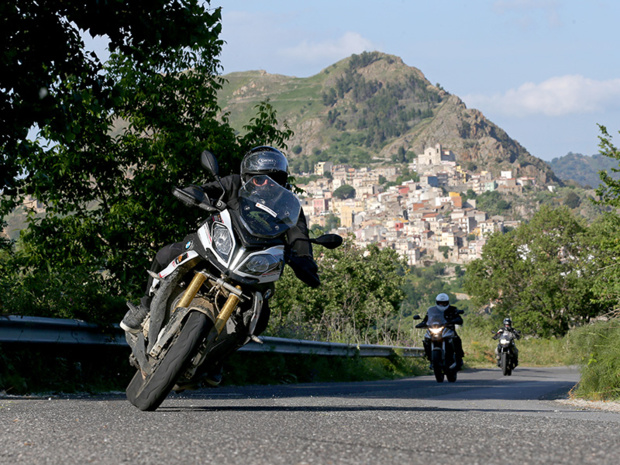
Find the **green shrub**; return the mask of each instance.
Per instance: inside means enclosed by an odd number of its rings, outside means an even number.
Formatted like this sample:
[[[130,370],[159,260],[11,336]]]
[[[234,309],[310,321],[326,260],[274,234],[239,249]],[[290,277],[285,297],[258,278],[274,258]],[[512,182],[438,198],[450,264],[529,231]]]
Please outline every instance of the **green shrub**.
[[[587,398],[591,400],[615,400],[620,399],[620,319],[616,318],[605,322],[600,322],[572,330],[569,334],[570,340],[570,349],[573,359],[582,365],[580,382],[573,394],[578,397]]]

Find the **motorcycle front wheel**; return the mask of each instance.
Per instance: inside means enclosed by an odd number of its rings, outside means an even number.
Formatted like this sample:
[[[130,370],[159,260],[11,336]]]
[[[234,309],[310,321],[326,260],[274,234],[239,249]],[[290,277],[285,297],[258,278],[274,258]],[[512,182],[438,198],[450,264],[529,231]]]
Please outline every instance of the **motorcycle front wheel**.
[[[508,355],[509,354],[505,352],[501,352],[501,364],[502,372],[504,376],[508,376],[511,375],[511,370],[510,363]]]
[[[444,380],[443,363],[443,359],[442,352],[438,350],[433,350],[432,355],[432,361],[434,374],[437,382],[441,384]]]
[[[205,314],[195,311],[191,311],[177,337],[172,341],[167,350],[162,356],[161,362],[156,366],[150,375],[143,377],[141,370],[137,371],[126,390],[127,399],[137,408],[144,411],[153,411],[157,409],[172,389],[177,379],[187,366],[207,332],[212,327],[212,322]]]

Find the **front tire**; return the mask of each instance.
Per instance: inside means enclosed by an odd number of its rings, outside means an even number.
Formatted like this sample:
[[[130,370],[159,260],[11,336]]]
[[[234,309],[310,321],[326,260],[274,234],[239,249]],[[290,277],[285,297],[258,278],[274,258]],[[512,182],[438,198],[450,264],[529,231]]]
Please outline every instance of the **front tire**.
[[[501,363],[502,372],[504,376],[507,376],[511,375],[511,370],[509,358],[507,353],[502,351],[501,356],[501,360],[500,365]]]
[[[144,379],[139,369],[126,389],[127,399],[137,408],[144,411],[153,411],[157,409],[170,392],[179,376],[187,366],[191,358],[195,353],[204,336],[213,324],[205,314],[195,311],[191,311],[183,325],[179,334],[172,342],[159,364],[150,375]]]
[[[442,352],[438,350],[433,350],[432,355],[432,361],[434,374],[437,382],[441,384],[444,380],[443,363],[443,359]]]

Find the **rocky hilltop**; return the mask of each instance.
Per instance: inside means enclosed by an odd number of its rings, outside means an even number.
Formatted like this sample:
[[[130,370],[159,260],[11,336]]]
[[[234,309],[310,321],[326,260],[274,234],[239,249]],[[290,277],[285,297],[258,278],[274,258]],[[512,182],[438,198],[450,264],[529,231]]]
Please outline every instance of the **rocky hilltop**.
[[[228,113],[233,126],[240,131],[253,115],[254,106],[267,99],[277,111],[279,121],[285,121],[294,132],[287,152],[291,158],[305,157],[315,161],[329,160],[358,164],[399,159],[406,153],[421,154],[427,148],[439,144],[456,154],[457,162],[471,170],[486,170],[496,175],[501,171],[511,170],[515,175],[535,178],[540,184],[561,183],[547,164],[535,157],[477,110],[467,108],[461,99],[430,83],[419,69],[405,65],[399,57],[376,52],[365,52],[360,55],[353,55],[330,66],[314,76],[301,78],[270,74],[264,71],[250,71],[224,75],[227,82],[219,93],[219,101],[223,111]]]

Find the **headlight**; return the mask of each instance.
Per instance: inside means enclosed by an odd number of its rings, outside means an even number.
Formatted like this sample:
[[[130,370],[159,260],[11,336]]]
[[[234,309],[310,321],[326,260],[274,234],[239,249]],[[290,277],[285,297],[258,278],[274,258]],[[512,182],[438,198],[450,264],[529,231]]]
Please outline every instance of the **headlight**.
[[[440,335],[444,328],[442,327],[433,327],[428,330],[434,335]]]
[[[500,340],[500,344],[505,345],[509,344],[511,340],[503,338],[501,339]]]
[[[221,257],[227,260],[231,251],[233,243],[232,237],[227,227],[221,224],[217,223],[213,226],[212,239],[212,243],[215,250]]]
[[[259,255],[252,257],[245,263],[245,267],[249,272],[254,273],[259,273],[257,274],[263,273],[268,270],[269,266],[269,262],[268,258],[264,255]]]
[[[279,274],[282,268],[282,261],[273,255],[269,254],[258,254],[250,257],[240,266],[239,271],[240,272],[252,275],[259,276],[275,273]]]

